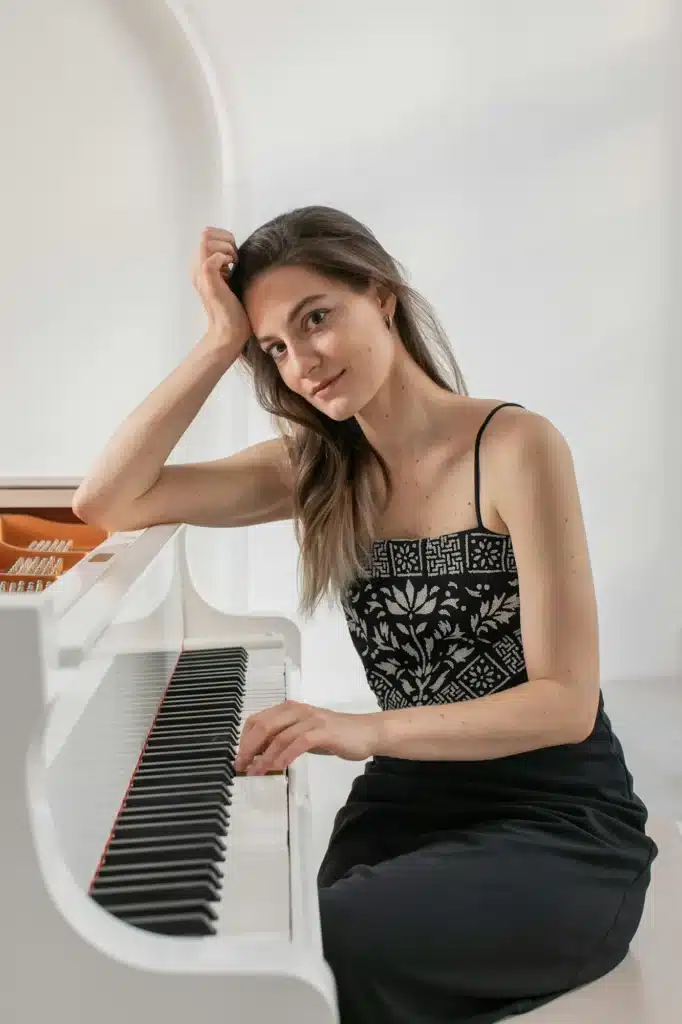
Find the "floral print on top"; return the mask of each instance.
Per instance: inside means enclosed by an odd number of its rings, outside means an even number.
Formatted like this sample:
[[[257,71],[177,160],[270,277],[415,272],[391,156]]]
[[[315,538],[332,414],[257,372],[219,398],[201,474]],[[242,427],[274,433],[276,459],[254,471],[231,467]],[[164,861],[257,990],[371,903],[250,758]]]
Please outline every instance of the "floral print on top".
[[[378,540],[373,544],[370,578],[357,581],[348,589],[342,603],[351,638],[363,664],[369,685],[383,710],[423,704],[447,703],[477,698],[527,681],[520,622],[519,585],[511,538],[481,526],[432,538]]]

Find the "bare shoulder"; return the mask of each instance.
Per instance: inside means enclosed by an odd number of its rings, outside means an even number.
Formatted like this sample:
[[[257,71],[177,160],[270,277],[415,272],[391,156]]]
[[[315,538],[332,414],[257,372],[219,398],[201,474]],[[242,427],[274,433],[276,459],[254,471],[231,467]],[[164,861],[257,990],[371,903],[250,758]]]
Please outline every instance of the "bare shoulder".
[[[494,438],[496,442],[501,438],[507,437],[520,430],[523,431],[525,424],[534,419],[539,418],[538,414],[527,408],[513,403],[514,399],[474,399],[475,404],[472,408],[472,416],[481,426],[490,413],[495,412],[486,425],[484,435],[489,439]]]
[[[548,451],[557,454],[561,451],[568,451],[568,444],[565,437],[554,423],[546,416],[530,409],[516,406],[506,406],[497,410],[486,427],[485,433],[488,437],[488,447],[492,457],[498,459],[522,458],[526,459],[545,455]],[[501,403],[490,403],[491,410]]]
[[[522,446],[544,438],[550,439],[553,435],[557,440],[562,436],[554,424],[546,417],[541,414],[520,405],[512,404],[513,399],[467,398],[467,404],[462,411],[462,428],[475,436],[480,428],[486,423],[481,442],[489,456],[503,448],[503,454],[509,454],[509,447]]]
[[[529,497],[525,493],[529,487],[538,492],[552,491],[568,485],[575,489],[575,472],[572,453],[568,441],[560,430],[548,417],[529,409],[510,406],[498,410],[486,426],[486,459],[489,471],[495,512],[506,522],[502,512],[507,500],[517,492],[520,501]]]

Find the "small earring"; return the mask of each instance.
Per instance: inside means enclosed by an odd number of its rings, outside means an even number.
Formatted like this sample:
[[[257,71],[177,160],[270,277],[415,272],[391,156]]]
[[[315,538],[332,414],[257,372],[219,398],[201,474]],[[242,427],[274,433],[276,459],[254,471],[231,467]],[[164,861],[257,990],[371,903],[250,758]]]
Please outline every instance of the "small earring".
[[[389,330],[391,329],[391,320],[390,316],[386,315],[384,319]]]

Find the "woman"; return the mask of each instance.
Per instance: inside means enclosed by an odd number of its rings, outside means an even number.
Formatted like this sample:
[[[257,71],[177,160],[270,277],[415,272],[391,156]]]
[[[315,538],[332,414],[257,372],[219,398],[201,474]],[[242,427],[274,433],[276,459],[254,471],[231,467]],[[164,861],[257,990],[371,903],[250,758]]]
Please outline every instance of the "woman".
[[[273,219],[237,247],[231,232],[206,229],[192,276],[209,318],[208,330],[189,357],[126,420],[80,488],[73,506],[83,519],[119,531],[167,521],[230,527],[293,517],[301,554],[301,610],[310,615],[323,596],[338,599],[381,711],[351,716],[291,700],[253,716],[246,722],[235,767],[256,774],[286,767],[305,751],[368,761],[338,813],[318,877],[324,955],[335,973],[342,1024],[483,1024],[523,1012],[608,972],[624,958],[641,917],[656,845],[644,832],[647,816],[605,712],[600,688],[597,613],[588,549],[570,451],[560,432],[544,417],[512,403],[470,397],[438,319],[370,231],[348,215],[326,207],[307,207]],[[164,462],[222,374],[237,360],[249,370],[260,404],[272,413],[280,437],[216,462],[165,467]]]

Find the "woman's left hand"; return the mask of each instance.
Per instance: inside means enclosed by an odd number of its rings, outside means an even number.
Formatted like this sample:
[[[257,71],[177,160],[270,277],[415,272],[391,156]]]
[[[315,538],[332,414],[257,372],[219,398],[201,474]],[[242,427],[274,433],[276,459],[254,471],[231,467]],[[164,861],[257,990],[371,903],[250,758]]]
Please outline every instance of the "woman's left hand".
[[[303,752],[334,755],[349,760],[363,760],[373,755],[377,742],[379,713],[362,714],[342,713],[291,700],[287,700],[248,717],[243,727],[239,749],[235,761],[235,770],[241,771],[247,768],[248,775],[262,775],[269,771],[283,771]],[[255,757],[259,758],[257,764],[252,763]]]

